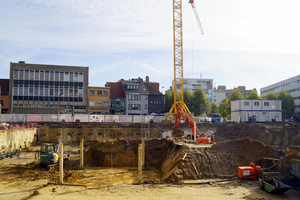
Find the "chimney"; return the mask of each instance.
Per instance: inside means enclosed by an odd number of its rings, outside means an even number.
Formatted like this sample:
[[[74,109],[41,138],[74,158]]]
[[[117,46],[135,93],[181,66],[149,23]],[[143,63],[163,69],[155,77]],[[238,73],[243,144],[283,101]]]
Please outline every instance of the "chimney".
[[[149,76],[146,76],[146,83],[149,83]]]

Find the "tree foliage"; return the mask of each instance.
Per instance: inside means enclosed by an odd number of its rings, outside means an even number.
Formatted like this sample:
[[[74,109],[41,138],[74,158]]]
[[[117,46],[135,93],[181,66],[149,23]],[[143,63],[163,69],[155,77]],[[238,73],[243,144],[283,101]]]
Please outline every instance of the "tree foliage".
[[[169,111],[171,108],[173,104],[174,100],[174,91],[170,90],[167,90],[165,93],[165,112],[169,112]]]
[[[203,105],[208,105],[209,103],[206,97],[205,91],[203,89],[199,88],[198,88],[194,90],[193,97],[194,113],[195,117],[196,116],[203,114],[201,110],[201,105],[203,108]]]
[[[277,99],[277,95],[272,91],[273,92],[269,92],[266,96],[266,99],[272,100],[276,100]]]
[[[209,113],[219,113],[219,105],[217,103],[213,102],[210,104],[211,112]]]
[[[193,94],[190,90],[186,89],[184,89],[184,102],[188,108],[191,112],[194,112],[193,109],[194,111],[193,106],[194,108],[193,102],[194,98],[193,100]]]
[[[264,99],[260,96],[259,96],[256,89],[252,89],[254,90],[251,90],[250,94],[246,96],[246,99]]]
[[[294,100],[294,99],[290,94],[283,90],[280,92],[279,92],[277,97],[280,101],[281,99],[282,106],[282,110],[285,110],[286,114],[283,113],[283,114],[282,118],[285,119],[285,117],[289,118],[293,116],[295,111]]]
[[[219,112],[222,116],[223,117],[229,117],[231,115],[230,106],[229,100],[230,99],[226,98],[222,100],[219,104],[218,110]]]
[[[188,89],[184,89],[184,94],[183,92],[184,97],[184,101],[186,105],[191,112],[194,112],[195,117],[196,116],[200,114],[200,105],[209,105],[209,103],[206,97],[206,94],[204,90],[200,88],[198,88],[194,90],[194,93],[190,92]],[[165,112],[169,112],[174,102],[174,91],[170,90],[167,90],[165,94]]]
[[[230,102],[234,100],[243,99],[244,99],[244,96],[243,95],[238,88],[235,88],[235,90],[234,88],[229,96],[229,100]]]

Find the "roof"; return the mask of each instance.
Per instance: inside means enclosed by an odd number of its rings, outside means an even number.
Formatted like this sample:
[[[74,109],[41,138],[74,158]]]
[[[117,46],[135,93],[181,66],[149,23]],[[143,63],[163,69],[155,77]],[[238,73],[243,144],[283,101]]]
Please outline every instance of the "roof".
[[[146,83],[145,84],[145,85],[147,89],[151,95],[162,95],[162,93],[157,90],[157,89],[152,86],[152,84]]]
[[[126,97],[125,89],[124,88],[121,82],[107,82],[106,84],[109,88],[110,86],[110,97]]]
[[[148,92],[146,87],[145,86],[144,82],[142,81],[129,80],[126,80],[121,82],[123,85],[124,90],[125,88],[126,93],[130,93],[128,94],[132,93],[145,94],[149,94],[149,92]],[[125,85],[137,85],[139,86],[138,89],[127,89]]]
[[[0,79],[1,94],[4,95],[9,95],[9,79]]]
[[[159,91],[159,83],[153,82],[148,82],[146,83],[152,86],[152,87]]]

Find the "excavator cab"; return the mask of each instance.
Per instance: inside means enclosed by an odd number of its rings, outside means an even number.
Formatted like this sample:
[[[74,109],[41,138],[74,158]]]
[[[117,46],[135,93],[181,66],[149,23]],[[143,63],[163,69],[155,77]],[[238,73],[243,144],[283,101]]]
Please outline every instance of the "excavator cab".
[[[63,142],[62,140],[56,145],[52,143],[43,143],[41,146],[41,154],[40,159],[41,157],[41,164],[45,165],[54,164],[58,163],[59,159],[59,154],[58,156],[59,150],[59,144]]]

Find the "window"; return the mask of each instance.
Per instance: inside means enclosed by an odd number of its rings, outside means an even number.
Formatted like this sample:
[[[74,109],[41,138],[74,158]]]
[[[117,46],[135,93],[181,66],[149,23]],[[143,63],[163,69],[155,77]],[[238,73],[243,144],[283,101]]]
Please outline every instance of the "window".
[[[22,80],[23,80],[23,75],[24,73],[23,72],[25,71],[21,70],[20,69],[19,75],[19,79]]]
[[[128,104],[128,109],[131,110],[141,110],[141,105],[139,104]]]
[[[97,101],[97,107],[102,107],[102,101]]]
[[[95,106],[95,102],[94,101],[90,101],[89,103],[90,107],[94,107]]]
[[[78,73],[77,75],[75,71],[74,77],[74,81],[77,82],[78,82]]]
[[[149,96],[145,95],[145,100],[147,100],[147,97]]]
[[[53,81],[54,81],[54,71],[50,71],[50,80]]]
[[[254,102],[254,106],[259,106],[259,102]]]
[[[120,106],[120,101],[116,101],[115,104],[116,104],[115,107],[119,108]]]
[[[79,92],[78,90],[79,97],[82,97],[83,95],[83,91],[82,87],[79,87]]]
[[[269,106],[269,102],[264,102],[264,106]]]
[[[79,73],[78,80],[79,82],[83,82],[83,73]]]
[[[125,108],[125,102],[122,101],[121,103],[121,107],[124,108]]]
[[[244,101],[244,106],[249,106],[249,101]]]
[[[64,81],[69,81],[69,72],[65,72],[64,77]]]
[[[95,90],[90,90],[90,96],[95,96]]]
[[[104,96],[108,96],[108,91],[104,91]]]
[[[45,80],[44,77],[44,71],[40,71],[40,79],[38,80]]]
[[[35,78],[35,80],[38,80],[39,78],[39,70],[35,70],[34,74]]]
[[[102,96],[102,90],[97,90],[97,96]]]
[[[147,104],[145,104],[145,110],[147,110]]]
[[[108,101],[104,101],[103,103],[104,105],[102,106],[107,107],[108,107]]]
[[[29,78],[30,80],[34,80],[34,70],[30,70],[29,74]]]
[[[14,69],[13,78],[14,79],[18,79],[18,69]]]
[[[14,87],[14,95],[18,95],[18,87]]]
[[[133,95],[129,94],[128,97],[129,100],[141,100],[141,95]]]

